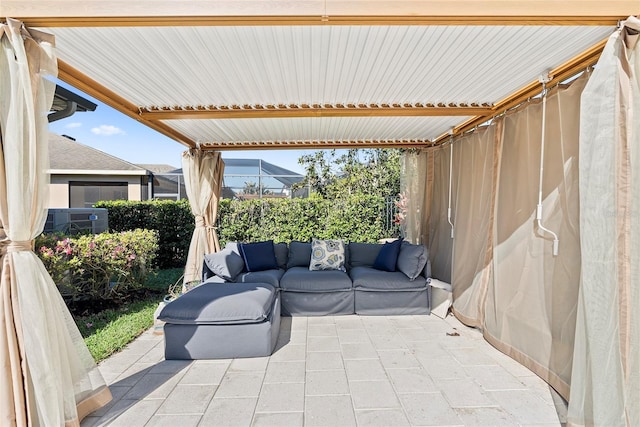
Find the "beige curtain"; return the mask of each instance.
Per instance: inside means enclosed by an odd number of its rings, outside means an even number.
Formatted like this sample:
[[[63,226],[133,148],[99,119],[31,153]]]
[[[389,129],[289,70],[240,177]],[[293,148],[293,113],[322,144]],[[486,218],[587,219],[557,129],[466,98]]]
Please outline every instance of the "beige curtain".
[[[0,232],[1,263],[0,280],[0,361],[2,380],[0,384],[0,424],[4,426],[18,425],[77,426],[84,416],[107,403],[111,396],[67,308],[51,278],[33,251],[33,239],[41,233],[45,222],[48,185],[47,114],[52,103],[55,84],[44,77],[58,74],[52,36],[24,28],[20,22],[9,19],[6,24],[0,24],[0,143],[0,220],[2,228]]]
[[[425,193],[425,209],[429,216],[429,222],[423,225],[423,241],[428,242],[429,254],[432,266],[432,276],[447,283],[451,283],[451,276],[453,240],[451,236],[451,228],[448,221],[449,168],[450,148],[447,144],[446,146],[428,149],[425,153],[428,172],[426,178],[428,188]],[[456,211],[452,200],[452,212]],[[456,176],[454,172],[453,177],[455,187]]]
[[[541,100],[535,100],[475,131],[453,141],[452,223],[456,226],[452,240],[447,219],[450,145],[424,151],[426,169],[421,178],[426,184],[421,229],[428,241],[434,277],[452,283],[455,315],[466,324],[482,328],[486,339],[502,351],[528,367],[548,382],[565,397],[569,397],[577,299],[580,274],[578,164],[579,97],[588,78],[586,74],[567,87],[558,87],[549,92],[547,100],[543,192],[543,224],[559,234],[560,248],[558,256],[553,255],[552,239],[538,228],[535,220],[538,191],[542,118]]]
[[[484,332],[486,339],[498,348],[532,370],[555,388],[565,398],[569,397],[575,326],[576,305],[580,273],[578,163],[578,149],[579,99],[587,79],[586,74],[567,88],[557,88],[548,95],[547,105],[543,188],[543,225],[559,235],[559,253],[554,257],[552,238],[538,227],[535,220],[538,195],[542,116],[542,103],[538,100],[505,117],[496,190],[493,254],[493,280],[489,280],[484,307]]]
[[[454,168],[457,178],[454,192],[456,209],[454,215],[455,232],[453,241],[452,280],[456,285],[453,289],[454,311],[457,317],[469,325],[481,327],[483,323],[485,296],[489,281],[493,279],[492,271],[494,211],[496,192],[497,167],[502,139],[502,123],[501,119],[492,126],[482,128],[455,141],[454,146]]]
[[[582,96],[580,131],[580,216],[582,261],[581,268],[581,284],[578,303],[574,359],[568,417],[568,424],[574,426],[640,426],[640,141],[640,44],[638,40],[640,20],[630,17],[618,31],[611,36]]]
[[[224,170],[224,164],[220,152],[206,151],[198,149],[191,149],[183,153],[182,162],[187,195],[190,202],[192,212],[195,217],[195,229],[192,238],[185,268],[184,283],[201,280],[202,272],[202,266],[205,254],[219,251],[220,247],[214,224],[217,218],[218,204],[221,193]],[[183,291],[187,290],[183,285]]]
[[[414,244],[423,243],[422,224],[423,208],[425,196],[425,179],[424,172],[426,169],[426,162],[427,158],[422,151],[410,150],[404,152],[401,158],[401,191],[407,199],[407,209],[405,222],[401,225],[404,227],[405,239]]]

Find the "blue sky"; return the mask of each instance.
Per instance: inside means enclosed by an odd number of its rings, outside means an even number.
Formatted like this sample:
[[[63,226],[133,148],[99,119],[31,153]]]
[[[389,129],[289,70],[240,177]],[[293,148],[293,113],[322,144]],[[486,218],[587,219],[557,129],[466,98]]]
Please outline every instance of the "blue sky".
[[[181,167],[181,153],[187,148],[181,144],[151,129],[87,95],[73,87],[59,81],[59,84],[99,105],[94,112],[84,112],[76,113],[70,117],[53,122],[49,126],[49,130],[60,135],[64,134],[74,138],[79,142],[135,164],[168,164],[177,167]],[[223,158],[260,158],[266,161],[299,173],[304,173],[303,167],[298,164],[299,156],[315,150],[276,150],[244,151],[223,151]]]

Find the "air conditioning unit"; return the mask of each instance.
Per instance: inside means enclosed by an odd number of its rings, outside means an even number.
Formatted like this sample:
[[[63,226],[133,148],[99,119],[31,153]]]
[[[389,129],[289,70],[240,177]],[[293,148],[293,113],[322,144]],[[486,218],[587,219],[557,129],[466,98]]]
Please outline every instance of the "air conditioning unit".
[[[61,232],[67,234],[98,234],[108,230],[108,210],[104,208],[67,208],[65,209],[49,209],[47,219],[45,225],[44,232]]]

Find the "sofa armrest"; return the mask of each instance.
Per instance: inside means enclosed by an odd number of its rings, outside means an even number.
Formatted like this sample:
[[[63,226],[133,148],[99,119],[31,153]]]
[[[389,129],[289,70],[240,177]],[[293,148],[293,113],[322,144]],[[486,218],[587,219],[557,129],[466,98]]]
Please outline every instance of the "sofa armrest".
[[[427,261],[423,270],[421,274],[426,278],[429,279],[432,277],[431,264],[428,252],[427,250]]]

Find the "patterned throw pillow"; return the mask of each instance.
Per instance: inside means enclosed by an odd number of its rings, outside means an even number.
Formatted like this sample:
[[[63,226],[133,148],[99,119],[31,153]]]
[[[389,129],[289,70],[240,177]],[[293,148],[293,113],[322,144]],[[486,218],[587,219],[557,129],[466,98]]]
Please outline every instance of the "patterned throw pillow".
[[[345,266],[345,250],[344,243],[340,240],[318,240],[314,239],[312,242],[312,248],[311,259],[309,269],[313,271],[320,270],[335,270],[346,271]]]

